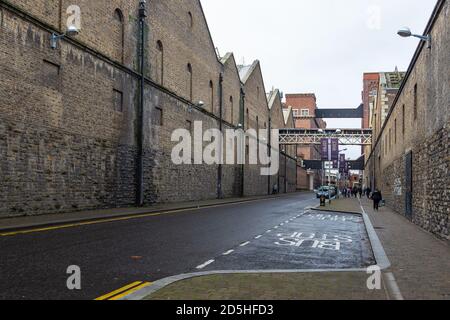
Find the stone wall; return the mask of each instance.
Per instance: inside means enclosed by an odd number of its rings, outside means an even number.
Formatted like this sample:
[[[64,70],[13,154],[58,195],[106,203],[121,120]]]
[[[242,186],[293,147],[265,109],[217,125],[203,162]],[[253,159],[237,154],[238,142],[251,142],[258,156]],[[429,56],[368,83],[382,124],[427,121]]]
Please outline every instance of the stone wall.
[[[135,202],[137,132],[136,128],[139,90],[138,76],[136,72],[137,28],[135,3],[120,1],[74,1],[69,4],[79,4],[82,9],[82,33],[71,41],[59,40],[57,51],[49,48],[49,38],[52,31],[64,29],[66,1],[9,1],[9,6],[2,0],[0,4],[0,177],[0,216],[25,215],[65,212],[80,210],[134,206]],[[218,166],[200,165],[174,165],[171,160],[172,143],[171,136],[174,129],[193,128],[195,121],[202,121],[204,129],[219,128],[219,73],[224,73],[223,91],[224,129],[231,128],[239,122],[241,81],[232,54],[224,61],[218,61],[199,1],[187,0],[180,6],[178,1],[155,1],[149,14],[148,53],[153,52],[146,66],[145,104],[144,109],[144,179],[145,205],[161,202],[213,199],[217,197]],[[260,69],[253,86],[252,79],[246,89],[250,114],[250,126],[256,127],[256,116],[260,117],[259,127],[268,120],[268,110],[261,73]],[[245,195],[263,195],[268,193],[268,177],[260,175],[259,166],[245,166]],[[223,169],[223,193],[226,198],[242,195],[241,166],[225,165]],[[164,43],[164,82],[154,71],[160,61],[153,50],[157,38]],[[194,73],[194,93],[191,102],[186,92],[186,64],[192,62]],[[121,11],[125,37],[123,43],[118,38],[121,34],[114,12],[117,8]],[[194,27],[187,32],[185,24],[188,9],[193,15]],[[199,100],[206,101],[203,109],[192,104]],[[105,29],[103,23],[114,25],[113,30]],[[211,78],[213,89],[208,85]]]
[[[449,16],[450,12],[448,1],[438,1],[434,14],[427,28],[433,39],[431,49],[424,42],[419,45],[402,86],[380,133],[375,139],[375,147],[365,169],[370,172],[368,176],[375,180],[377,187],[380,188],[389,206],[402,215],[406,215],[406,181],[405,158],[408,153],[412,152],[412,221],[443,239],[450,240],[450,187],[448,183],[450,154],[449,142],[450,74],[449,54],[450,48]]]

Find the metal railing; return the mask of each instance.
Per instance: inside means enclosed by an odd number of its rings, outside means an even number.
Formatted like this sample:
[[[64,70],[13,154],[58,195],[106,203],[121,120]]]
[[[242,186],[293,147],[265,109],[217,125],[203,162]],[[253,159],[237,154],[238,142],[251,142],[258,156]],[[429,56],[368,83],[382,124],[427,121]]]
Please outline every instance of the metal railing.
[[[335,138],[339,139],[339,145],[361,145],[363,146],[372,144],[372,129],[341,129],[341,133],[336,133],[336,129],[326,129],[321,132],[317,129],[279,129],[280,145],[321,145],[321,139],[328,138]]]

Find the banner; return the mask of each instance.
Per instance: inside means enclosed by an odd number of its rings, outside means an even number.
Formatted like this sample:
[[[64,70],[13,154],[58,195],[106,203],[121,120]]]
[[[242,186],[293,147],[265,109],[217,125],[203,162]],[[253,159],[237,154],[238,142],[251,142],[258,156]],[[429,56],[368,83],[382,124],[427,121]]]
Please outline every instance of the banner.
[[[331,139],[331,160],[336,161],[340,160],[339,159],[339,139]]]
[[[321,160],[324,161],[328,161],[329,157],[328,152],[329,147],[328,143],[328,139],[324,138],[325,139],[321,139]]]

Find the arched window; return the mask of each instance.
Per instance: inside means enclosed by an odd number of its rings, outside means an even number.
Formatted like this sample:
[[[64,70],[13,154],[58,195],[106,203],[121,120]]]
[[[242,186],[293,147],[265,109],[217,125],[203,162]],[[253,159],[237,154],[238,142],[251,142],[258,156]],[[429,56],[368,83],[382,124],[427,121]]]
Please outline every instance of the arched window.
[[[159,84],[163,85],[164,81],[164,48],[162,43],[159,39],[157,42],[157,52],[156,71],[157,73],[156,78]]]
[[[190,12],[188,12],[188,22],[189,28],[193,28],[194,24],[193,14]]]
[[[250,127],[250,121],[249,110],[247,107],[246,112],[246,128],[244,128],[248,130]]]
[[[114,39],[115,43],[117,43],[117,48],[115,56],[120,62],[124,63],[124,49],[125,29],[124,16],[121,10],[117,8],[114,12],[114,25],[113,29]]]
[[[189,63],[188,62],[187,69],[187,82],[188,96],[190,101],[194,100],[193,99],[193,72],[192,65]]]
[[[231,114],[230,119],[230,123],[233,124],[234,122],[234,103],[233,98],[234,97],[230,96],[230,112]]]
[[[212,79],[209,83],[210,93],[210,100],[211,112],[214,113],[214,85]]]

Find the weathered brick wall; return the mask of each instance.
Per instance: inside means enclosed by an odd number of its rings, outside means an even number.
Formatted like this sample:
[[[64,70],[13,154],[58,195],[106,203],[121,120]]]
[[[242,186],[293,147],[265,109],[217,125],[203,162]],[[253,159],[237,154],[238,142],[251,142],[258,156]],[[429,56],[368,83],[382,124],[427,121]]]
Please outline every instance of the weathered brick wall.
[[[61,40],[56,51],[49,48],[50,31],[18,16],[7,8],[1,10],[0,19],[0,175],[0,216],[37,214],[103,208],[131,206],[135,203],[136,114],[138,103],[138,81],[132,70],[136,64],[137,41],[136,4],[125,1],[74,1],[69,4],[80,4],[82,11],[82,33],[75,38],[80,44],[75,45]],[[205,129],[218,127],[218,81],[220,72],[224,73],[224,112],[226,121],[231,121],[231,105],[228,97],[233,96],[233,124],[238,124],[240,80],[232,57],[223,65],[218,61],[198,1],[185,1],[180,6],[178,1],[155,1],[151,7],[157,12],[149,12],[151,34],[147,40],[151,49],[158,38],[169,44],[165,47],[165,85],[171,90],[163,90],[147,83],[145,91],[144,126],[144,184],[146,205],[163,202],[211,199],[217,197],[217,166],[198,165],[190,166],[175,166],[171,160],[172,143],[171,136],[173,129],[187,128],[196,121],[202,121]],[[63,10],[47,1],[21,1],[10,2],[57,29],[64,19],[66,0],[62,1]],[[245,173],[245,195],[262,195],[268,192],[268,178],[260,175],[259,166],[247,166]],[[260,98],[255,102],[256,89],[254,85],[246,88],[252,111],[250,124],[254,128],[256,115],[260,115],[260,127],[268,115],[262,77],[258,76]],[[223,170],[223,192],[226,197],[241,195],[241,167],[224,165]],[[198,110],[176,94],[186,97],[186,82],[180,78],[187,61],[191,61],[194,71],[194,101],[205,100],[205,110]],[[119,37],[120,31],[114,21],[115,8],[122,10],[125,36],[123,52]],[[194,16],[194,27],[187,36],[185,27],[180,24],[188,8]],[[211,92],[208,79],[214,79],[214,116],[208,113],[208,98]],[[153,54],[146,68],[152,72],[156,63]],[[88,48],[96,50],[107,58],[91,54]],[[104,23],[112,27],[104,29]]]
[[[134,99],[136,84],[133,78],[86,53],[62,42],[59,50],[53,51],[48,48],[48,33],[17,17],[7,10],[3,10],[3,19],[0,32],[0,108],[0,139],[1,143],[0,156],[2,203],[0,214],[32,214],[46,212],[55,212],[129,205],[134,200]],[[113,88],[124,92],[122,113],[113,109]]]

